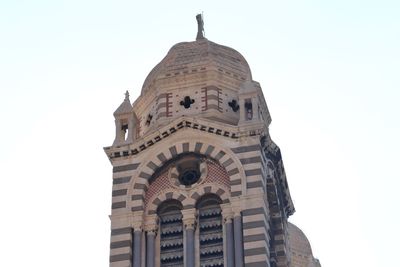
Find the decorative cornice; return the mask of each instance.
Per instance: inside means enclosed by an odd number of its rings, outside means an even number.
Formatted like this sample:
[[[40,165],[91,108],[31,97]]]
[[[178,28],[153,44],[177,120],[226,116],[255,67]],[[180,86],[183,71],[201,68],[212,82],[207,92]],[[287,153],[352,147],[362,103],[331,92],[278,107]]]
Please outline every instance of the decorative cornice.
[[[123,157],[134,156],[173,134],[183,129],[190,129],[209,134],[215,135],[223,138],[227,138],[235,140],[249,136],[259,136],[264,135],[267,131],[266,125],[261,121],[253,123],[246,123],[246,125],[234,126],[223,125],[204,119],[184,117],[185,118],[179,118],[158,130],[154,133],[140,139],[136,142],[129,145],[113,147],[113,146],[104,148],[105,151],[110,160]]]

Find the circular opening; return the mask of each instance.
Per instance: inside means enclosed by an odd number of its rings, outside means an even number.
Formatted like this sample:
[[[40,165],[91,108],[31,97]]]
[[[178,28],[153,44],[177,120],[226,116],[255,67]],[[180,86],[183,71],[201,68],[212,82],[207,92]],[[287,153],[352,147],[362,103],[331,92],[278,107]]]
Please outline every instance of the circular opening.
[[[182,184],[188,186],[193,184],[197,182],[201,176],[199,170],[194,169],[190,169],[182,172],[182,174],[180,174],[179,179]]]

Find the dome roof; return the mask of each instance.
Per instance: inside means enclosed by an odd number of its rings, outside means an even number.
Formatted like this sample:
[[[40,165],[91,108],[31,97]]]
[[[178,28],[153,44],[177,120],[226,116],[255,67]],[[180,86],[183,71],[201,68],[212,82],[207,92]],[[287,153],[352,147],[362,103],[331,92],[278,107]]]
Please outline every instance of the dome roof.
[[[226,73],[236,78],[244,81],[252,79],[250,69],[248,64],[244,57],[238,52],[231,48],[214,43],[204,38],[191,42],[185,42],[179,43],[173,46],[162,61],[154,67],[147,77],[142,87],[142,94],[151,88],[158,79],[173,77],[179,74],[184,74],[210,69]]]
[[[291,250],[297,254],[300,254],[304,256],[312,256],[312,252],[310,244],[306,236],[302,231],[302,230],[295,225],[289,222],[288,225],[288,230],[290,246]]]
[[[293,224],[289,222],[288,225],[288,235],[289,243],[291,254],[291,267],[321,267],[318,259],[314,258],[310,244],[306,236],[303,231]]]

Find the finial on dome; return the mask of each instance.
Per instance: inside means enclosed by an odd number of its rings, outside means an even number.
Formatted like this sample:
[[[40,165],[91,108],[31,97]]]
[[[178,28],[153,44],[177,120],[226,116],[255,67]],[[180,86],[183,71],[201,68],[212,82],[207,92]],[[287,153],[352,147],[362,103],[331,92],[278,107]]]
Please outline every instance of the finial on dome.
[[[196,14],[196,18],[198,26],[198,30],[196,40],[198,40],[205,39],[204,34],[204,23],[202,14],[198,14],[197,16]]]
[[[125,93],[125,101],[129,101],[129,92],[128,89]]]

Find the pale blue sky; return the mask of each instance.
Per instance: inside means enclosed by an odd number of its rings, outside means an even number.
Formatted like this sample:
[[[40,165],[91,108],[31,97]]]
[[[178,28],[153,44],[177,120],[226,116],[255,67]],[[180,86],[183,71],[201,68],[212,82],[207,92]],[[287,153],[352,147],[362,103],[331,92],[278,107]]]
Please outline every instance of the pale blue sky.
[[[123,99],[125,90],[129,89],[132,101],[138,96],[144,79],[153,66],[163,58],[174,43],[195,40],[197,28],[195,14],[204,11],[206,37],[212,41],[232,47],[242,53],[250,65],[255,80],[260,82],[272,116],[271,135],[282,151],[292,197],[297,211],[291,220],[303,229],[323,267],[350,266],[395,266],[400,230],[399,193],[400,109],[400,2],[394,1],[126,1],[29,1],[0,1],[0,118],[2,125],[0,136],[0,209],[2,213],[0,224],[0,241],[1,261],[3,266],[108,266],[109,240],[109,218],[111,199],[111,166],[101,148],[112,143],[114,131],[113,112]]]

